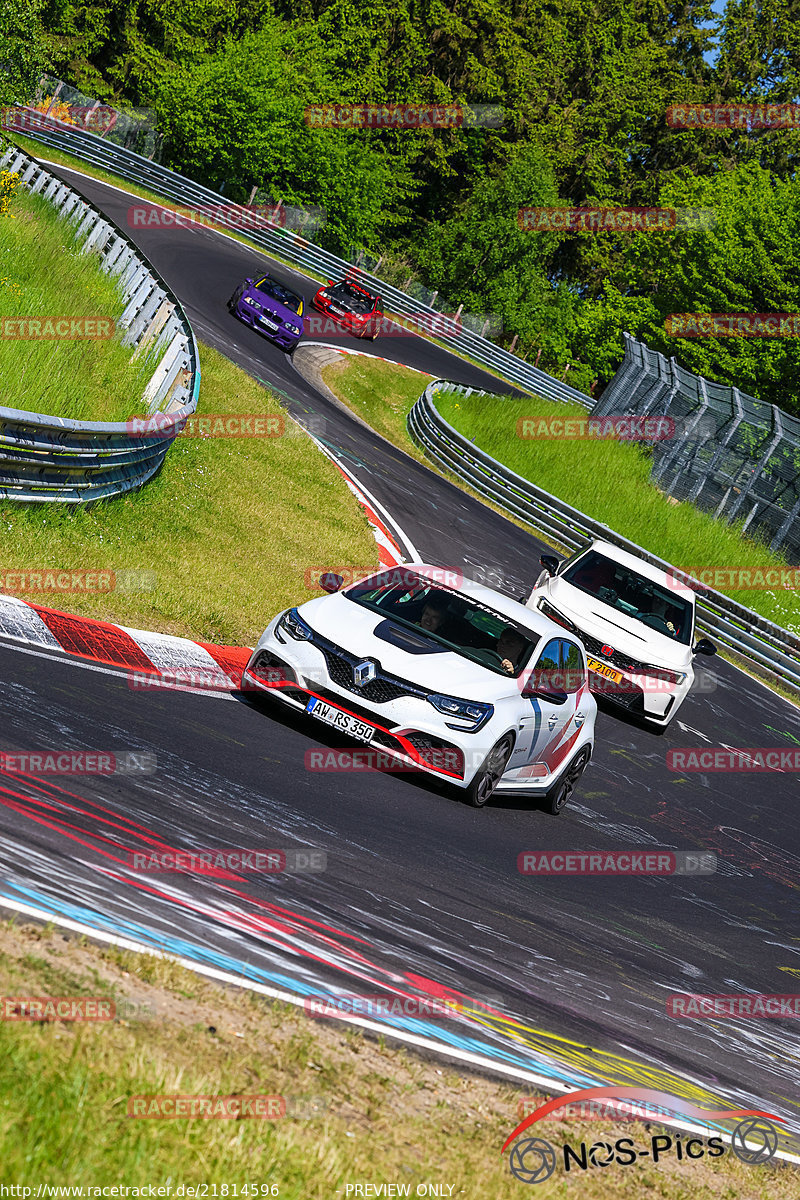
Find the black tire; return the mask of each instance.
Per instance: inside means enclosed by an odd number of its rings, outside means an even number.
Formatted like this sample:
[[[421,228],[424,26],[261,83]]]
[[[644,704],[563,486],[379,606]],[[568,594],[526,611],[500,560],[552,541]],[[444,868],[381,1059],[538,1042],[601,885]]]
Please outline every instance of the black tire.
[[[489,753],[472,781],[463,793],[467,803],[476,808],[484,807],[492,795],[504,772],[513,749],[513,737],[508,733],[496,743]]]
[[[570,764],[559,779],[545,795],[542,806],[544,810],[554,815],[560,814],[567,804],[576,785],[579,781],[591,757],[591,750],[585,746]]]
[[[231,297],[227,303],[227,307],[229,312],[233,313],[238,302],[239,296],[237,290]]]

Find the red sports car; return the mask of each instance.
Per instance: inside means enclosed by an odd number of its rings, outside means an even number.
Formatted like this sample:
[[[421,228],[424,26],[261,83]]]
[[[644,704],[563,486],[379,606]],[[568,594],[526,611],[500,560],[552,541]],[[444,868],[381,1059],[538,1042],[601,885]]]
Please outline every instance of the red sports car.
[[[381,297],[373,294],[368,290],[352,280],[347,279],[339,282],[330,281],[327,287],[321,288],[314,297],[312,303],[315,308],[333,318],[337,323],[350,331],[353,335],[374,340],[379,333],[383,319],[383,306]]]

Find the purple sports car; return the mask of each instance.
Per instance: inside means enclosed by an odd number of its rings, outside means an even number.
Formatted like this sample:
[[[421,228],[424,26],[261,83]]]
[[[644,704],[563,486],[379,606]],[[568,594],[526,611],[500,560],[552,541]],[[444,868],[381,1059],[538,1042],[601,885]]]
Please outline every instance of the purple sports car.
[[[275,342],[281,348],[293,353],[303,333],[304,299],[271,275],[266,275],[256,281],[248,277],[236,290],[228,303],[229,310],[237,317]]]

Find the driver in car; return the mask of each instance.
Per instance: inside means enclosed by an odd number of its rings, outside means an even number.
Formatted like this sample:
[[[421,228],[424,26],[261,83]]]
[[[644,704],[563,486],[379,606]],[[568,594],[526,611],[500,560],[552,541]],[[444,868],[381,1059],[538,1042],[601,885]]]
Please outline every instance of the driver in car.
[[[503,669],[512,674],[516,671],[518,659],[525,645],[525,639],[520,633],[510,627],[506,627],[500,635],[496,644],[496,651],[502,660],[501,664]]]

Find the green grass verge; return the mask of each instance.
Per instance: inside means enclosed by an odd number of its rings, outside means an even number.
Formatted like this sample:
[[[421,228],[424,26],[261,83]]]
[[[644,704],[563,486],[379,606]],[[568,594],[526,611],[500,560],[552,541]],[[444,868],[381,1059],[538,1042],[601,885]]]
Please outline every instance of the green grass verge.
[[[419,461],[427,462],[425,456],[410,438],[406,426],[407,415],[430,381],[430,376],[400,365],[366,357],[342,355],[340,360],[322,368],[321,374],[323,381],[350,410],[363,419],[370,427],[389,441]]]
[[[148,590],[94,593],[16,591],[22,597],[52,607],[130,625],[222,643],[253,645],[274,612],[319,593],[308,585],[307,572],[313,568],[378,563],[377,548],[362,509],[343,482],[340,473],[286,415],[284,436],[262,438],[178,437],[160,474],[136,493],[99,503],[89,509],[46,505],[26,507],[0,500],[5,570],[147,571]],[[278,401],[245,373],[214,350],[201,345],[202,386],[200,414],[284,414]]]
[[[132,348],[123,346],[119,335],[81,340],[19,338],[20,326],[6,326],[8,318],[102,318],[111,332],[124,307],[124,298],[115,280],[103,273],[96,256],[82,254],[74,236],[74,229],[46,200],[20,189],[12,197],[8,215],[0,217],[0,309],[4,322],[0,345],[0,404],[6,407],[73,419],[99,421],[121,421],[146,410],[141,398],[157,364],[154,360],[132,360]]]
[[[509,468],[599,522],[683,570],[712,566],[756,568],[773,568],[787,565],[763,544],[740,534],[740,524],[729,525],[687,503],[676,503],[650,482],[651,461],[647,452],[635,444],[606,439],[569,440],[525,440],[517,435],[518,421],[524,417],[549,418],[586,417],[586,411],[579,406],[552,403],[534,398],[517,400],[501,397],[468,397],[446,392],[437,394],[436,405],[442,416],[465,436]],[[781,625],[796,624],[800,611],[796,591],[718,588],[737,601]]]
[[[461,1074],[445,1062],[423,1060],[389,1042],[306,1017],[302,1010],[235,989],[224,989],[167,961],[90,944],[53,929],[0,922],[0,993],[4,996],[99,996],[112,998],[124,1015],[106,1024],[0,1022],[0,1183],[18,1186],[103,1186],[172,1187],[171,1198],[180,1197],[179,1186],[208,1185],[206,1197],[243,1195],[243,1183],[288,1200],[340,1200],[376,1194],[364,1185],[399,1184],[412,1196],[431,1194],[465,1200],[514,1200],[524,1193],[498,1150],[517,1123],[521,1089]],[[537,1196],[609,1200],[646,1195],[666,1200],[718,1200],[736,1195],[754,1200],[788,1200],[797,1195],[797,1168],[744,1165],[727,1152],[720,1158],[678,1161],[675,1152],[658,1162],[565,1173],[560,1163],[552,1179],[537,1186]],[[137,1120],[126,1117],[129,1096],[162,1094],[289,1096],[287,1116],[277,1120]],[[654,1126],[545,1121],[537,1131],[557,1149],[626,1136],[645,1147],[660,1129]]]

